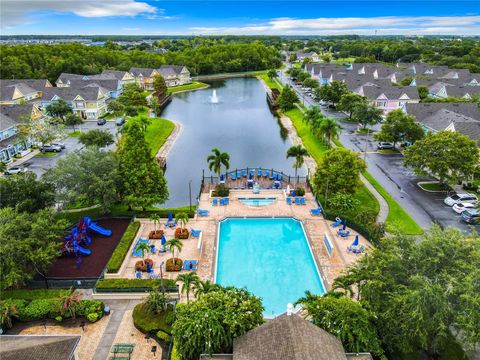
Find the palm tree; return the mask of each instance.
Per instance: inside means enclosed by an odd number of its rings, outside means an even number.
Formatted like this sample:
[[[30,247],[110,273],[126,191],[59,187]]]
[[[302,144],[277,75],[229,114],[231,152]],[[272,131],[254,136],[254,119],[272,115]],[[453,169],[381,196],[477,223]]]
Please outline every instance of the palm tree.
[[[159,223],[160,219],[160,217],[158,213],[152,213],[151,217],[150,215],[150,219],[153,223],[154,227],[154,231],[156,234],[157,228],[157,224]]]
[[[191,290],[193,285],[197,284],[200,280],[197,274],[193,272],[187,272],[189,273],[184,273],[177,276],[176,282],[182,282],[181,293],[186,293],[187,299],[187,304],[189,301],[189,294]]]
[[[176,238],[172,238],[172,239],[167,241],[165,245],[169,246],[170,250],[172,253],[172,258],[174,264],[175,262],[175,250],[177,249],[179,253],[181,252],[183,245],[182,241]]]
[[[309,290],[305,291],[305,296],[301,298],[298,299],[294,304],[295,306],[299,304],[307,304],[316,301],[321,296],[313,294],[309,291],[307,291]]]
[[[194,293],[197,298],[202,295],[215,290],[219,288],[219,286],[218,285],[213,283],[209,280],[203,281],[199,280],[195,285],[195,288]]]
[[[160,314],[166,310],[167,308],[168,300],[165,294],[157,289],[155,289],[151,292],[150,292],[144,304],[144,305],[149,312],[156,314]]]
[[[326,140],[329,147],[331,146],[331,141],[332,139],[336,139],[339,137],[340,131],[340,126],[335,119],[326,117],[322,120],[319,126],[318,131],[318,135],[322,137]]]
[[[303,119],[306,123],[311,124],[315,121],[314,120],[322,116],[320,109],[318,106],[313,106],[311,107],[305,111],[303,118]]]
[[[180,224],[182,230],[185,229],[186,225],[188,224],[189,220],[188,214],[184,212],[181,212],[177,214],[176,215],[175,221]]]
[[[211,150],[213,154],[208,156],[207,158],[209,170],[214,172],[220,175],[222,166],[225,166],[226,170],[228,170],[230,166],[230,158],[229,154],[225,152],[221,152],[218,148],[214,148]]]
[[[297,177],[297,172],[298,168],[302,166],[304,163],[304,157],[308,155],[308,153],[306,149],[305,149],[300,145],[290,147],[287,151],[287,158],[294,157],[295,159],[293,166],[295,169],[295,177]]]
[[[142,242],[138,244],[136,248],[136,251],[141,251],[142,255],[142,259],[144,259],[145,255],[145,251],[147,251],[147,253],[150,249],[148,245],[146,243]]]

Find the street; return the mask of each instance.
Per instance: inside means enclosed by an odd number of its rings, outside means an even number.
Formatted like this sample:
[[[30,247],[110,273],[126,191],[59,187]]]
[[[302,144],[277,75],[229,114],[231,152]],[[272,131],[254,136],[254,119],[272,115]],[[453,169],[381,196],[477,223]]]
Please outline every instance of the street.
[[[48,169],[54,167],[57,161],[69,154],[83,148],[83,145],[79,143],[78,138],[68,136],[60,141],[65,144],[65,148],[59,153],[53,156],[43,156],[41,153],[21,165],[25,167],[29,170],[32,171],[39,177]],[[96,121],[86,121],[81,125],[76,127],[76,130],[87,131],[93,129],[107,130],[115,136],[119,128],[115,124],[115,120],[111,121],[107,121],[106,125],[98,126]],[[115,149],[115,144],[113,144],[106,149]],[[72,129],[66,129],[66,133],[73,131]],[[46,154],[51,155],[51,152]]]

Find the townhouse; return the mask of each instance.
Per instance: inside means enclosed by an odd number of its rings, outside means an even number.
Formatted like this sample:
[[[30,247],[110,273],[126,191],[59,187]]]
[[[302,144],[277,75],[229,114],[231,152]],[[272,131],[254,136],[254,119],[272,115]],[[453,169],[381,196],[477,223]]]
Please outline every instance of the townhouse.
[[[151,90],[153,89],[153,84],[154,76],[159,74],[157,70],[156,69],[148,68],[144,68],[132,67],[129,71],[134,77],[136,82],[138,86],[142,88],[142,89]]]
[[[0,100],[0,104],[20,104],[26,102],[33,101],[42,97],[42,92],[44,88],[53,86],[47,79],[13,79],[11,80],[0,80],[0,89],[1,95]]]
[[[359,94],[366,97],[371,104],[380,109],[386,114],[391,111],[404,108],[407,103],[418,103],[420,99],[417,88],[408,86],[363,86]]]
[[[189,71],[185,66],[179,65],[163,65],[156,71],[163,76],[168,87],[177,86],[191,83],[191,75]]]

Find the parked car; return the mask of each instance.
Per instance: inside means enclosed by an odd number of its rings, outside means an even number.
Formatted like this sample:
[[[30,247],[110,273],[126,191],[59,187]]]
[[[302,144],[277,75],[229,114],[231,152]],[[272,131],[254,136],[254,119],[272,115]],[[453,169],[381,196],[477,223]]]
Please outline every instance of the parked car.
[[[125,123],[125,119],[124,117],[120,117],[116,120],[115,124],[116,122],[116,126],[120,126],[124,124]]]
[[[475,208],[477,205],[477,203],[461,202],[463,203],[457,203],[452,206],[452,210],[459,214],[460,214],[467,209]]]
[[[45,144],[40,148],[41,152],[61,152],[62,148],[60,146],[52,144]]]
[[[478,221],[480,217],[480,212],[478,209],[474,208],[470,209],[468,209],[464,210],[461,214],[461,219],[465,222],[469,224],[476,224]]]
[[[65,149],[66,145],[64,143],[60,142],[55,142],[51,144],[54,145],[58,146],[62,149]]]
[[[377,145],[377,149],[379,150],[394,149],[394,147],[393,143],[389,142],[379,142]]]
[[[12,175],[25,172],[27,171],[27,169],[21,166],[16,166],[9,168],[6,170],[4,172],[5,175]]]
[[[459,194],[454,194],[444,199],[444,203],[449,206],[452,206],[458,203],[474,203],[478,201],[478,197],[473,194],[467,193],[457,193]]]
[[[97,121],[97,125],[102,126],[100,125],[104,125],[106,124],[106,120],[103,118],[99,118]]]

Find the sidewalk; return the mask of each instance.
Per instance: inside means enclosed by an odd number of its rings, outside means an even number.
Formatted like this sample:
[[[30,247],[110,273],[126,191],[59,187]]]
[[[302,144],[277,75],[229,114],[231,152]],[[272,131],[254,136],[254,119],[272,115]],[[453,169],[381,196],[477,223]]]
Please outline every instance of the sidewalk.
[[[13,162],[8,165],[9,169],[11,167],[18,166],[22,164],[36,156],[36,155],[40,153],[41,152],[37,149],[34,149],[29,153],[21,158]]]

